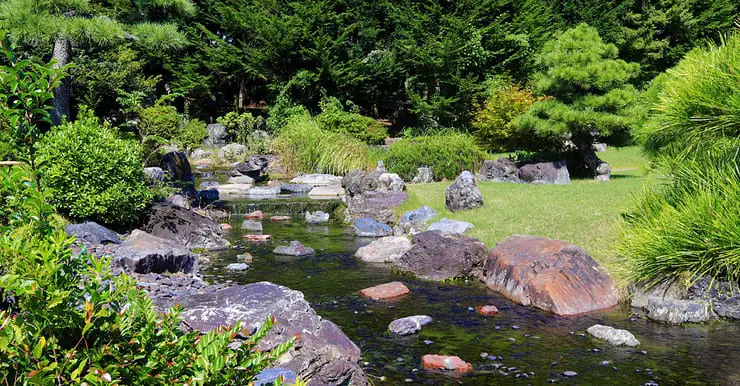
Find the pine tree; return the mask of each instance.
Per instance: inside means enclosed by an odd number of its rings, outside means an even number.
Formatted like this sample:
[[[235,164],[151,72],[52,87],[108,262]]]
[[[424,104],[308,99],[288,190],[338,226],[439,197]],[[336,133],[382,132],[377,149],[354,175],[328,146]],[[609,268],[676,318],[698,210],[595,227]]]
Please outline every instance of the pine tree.
[[[0,5],[0,28],[8,30],[8,36],[14,43],[23,44],[33,47],[51,47],[51,55],[57,69],[63,67],[72,62],[72,46],[109,46],[126,41],[132,41],[146,49],[155,50],[181,49],[187,41],[174,24],[161,22],[175,15],[182,14],[192,14],[195,9],[190,0],[114,1],[106,2],[102,4],[85,0],[51,0],[47,1],[31,0],[5,0]],[[69,83],[62,83],[54,92],[52,119],[55,124],[59,123],[64,115],[69,117],[71,112]]]
[[[636,89],[628,82],[639,74],[639,65],[616,59],[619,53],[615,45],[603,43],[596,29],[581,23],[576,27],[566,31],[559,37],[546,43],[538,59],[542,72],[536,74],[533,87],[539,93],[553,98],[535,103],[524,115],[517,119],[516,126],[544,137],[554,137],[559,144],[572,143],[581,154],[586,168],[599,180],[609,180],[610,166],[598,158],[592,148],[595,138],[607,141],[628,135],[634,120],[629,111],[637,95]]]

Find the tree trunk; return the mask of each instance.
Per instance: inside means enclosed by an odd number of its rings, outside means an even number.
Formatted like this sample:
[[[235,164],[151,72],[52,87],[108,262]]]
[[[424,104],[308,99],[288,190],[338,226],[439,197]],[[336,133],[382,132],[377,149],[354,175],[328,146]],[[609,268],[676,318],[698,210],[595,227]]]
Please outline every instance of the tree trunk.
[[[246,95],[245,87],[245,83],[244,79],[241,79],[239,83],[238,105],[238,110],[241,111],[244,107],[245,93]]]
[[[611,169],[608,163],[599,158],[593,148],[593,139],[590,135],[586,137],[577,139],[574,138],[574,142],[583,156],[584,158],[584,162],[589,171],[597,181],[610,181]]]
[[[62,117],[65,116],[69,119],[71,114],[70,100],[71,96],[69,85],[66,79],[63,79],[59,86],[54,89],[54,98],[52,102],[53,108],[51,116],[53,126],[59,125],[62,121]],[[64,67],[70,62],[71,52],[71,40],[64,38],[59,38],[54,41],[53,53],[52,57],[55,61],[53,68],[58,69]]]

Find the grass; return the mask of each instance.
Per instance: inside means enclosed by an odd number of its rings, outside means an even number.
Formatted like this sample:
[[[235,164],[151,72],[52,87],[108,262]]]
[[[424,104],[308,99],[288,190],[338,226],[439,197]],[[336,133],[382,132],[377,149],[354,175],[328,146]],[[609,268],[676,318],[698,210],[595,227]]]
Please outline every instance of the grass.
[[[466,235],[479,239],[490,247],[514,234],[528,234],[564,240],[580,246],[610,271],[620,283],[626,276],[626,272],[620,265],[616,254],[617,226],[620,222],[620,215],[631,207],[633,193],[639,192],[645,183],[654,183],[645,167],[646,162],[637,146],[619,149],[610,149],[601,155],[611,163],[615,171],[610,182],[601,183],[590,180],[573,180],[570,185],[535,185],[482,182],[478,184],[484,198],[484,206],[470,211],[452,213],[445,209],[444,193],[449,183],[438,183],[408,186],[409,200],[399,209],[403,211],[415,209],[425,204],[435,209],[441,218],[445,217],[470,222],[476,227]]]

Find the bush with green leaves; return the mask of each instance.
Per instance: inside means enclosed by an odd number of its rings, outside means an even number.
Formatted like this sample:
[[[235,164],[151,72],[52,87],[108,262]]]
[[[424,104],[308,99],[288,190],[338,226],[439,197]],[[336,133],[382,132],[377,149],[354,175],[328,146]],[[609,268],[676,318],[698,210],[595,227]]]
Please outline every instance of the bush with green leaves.
[[[141,137],[156,136],[168,139],[176,138],[180,133],[184,123],[183,117],[178,112],[176,108],[172,106],[162,105],[156,105],[142,109],[139,113],[141,120],[139,130]]]
[[[474,137],[468,134],[450,131],[425,136],[403,139],[393,144],[385,157],[385,166],[391,172],[399,174],[404,180],[411,180],[419,167],[427,166],[432,168],[435,180],[441,180],[442,178],[453,179],[461,172],[465,170],[475,171],[486,157],[486,153],[480,149]]]
[[[303,115],[292,118],[279,134],[273,141],[272,147],[275,152],[283,157],[283,163],[289,173],[301,172],[306,173],[328,173],[342,175],[354,169],[366,169],[369,165],[368,146],[358,140],[347,135],[322,130],[318,122],[307,114]]]
[[[186,122],[174,140],[186,149],[194,149],[203,146],[203,141],[208,135],[205,122],[198,119],[191,119]]]
[[[11,222],[0,224],[0,304],[10,304],[0,310],[0,384],[119,384],[134,385],[205,384],[236,385],[248,384],[260,372],[292,347],[293,337],[269,351],[257,350],[257,345],[273,326],[274,320],[268,318],[254,334],[242,330],[239,324],[203,334],[181,331],[181,307],[177,306],[160,315],[146,292],[136,288],[135,280],[125,274],[113,275],[109,258],[92,256],[85,252],[75,255],[72,248],[73,239],[68,238],[62,228],[35,227],[34,238],[14,238],[14,227],[20,224]],[[23,218],[31,222],[45,223],[53,208],[45,202],[45,194],[33,185],[34,177],[27,168],[14,168],[8,171],[0,171],[0,190],[23,192],[23,199],[17,202],[18,206],[4,205],[6,218]],[[231,344],[236,341],[240,343],[236,349]],[[40,209],[42,216],[34,216]]]
[[[485,150],[495,152],[502,152],[520,149],[529,138],[518,132],[513,122],[517,117],[525,112],[535,102],[545,98],[535,96],[532,91],[514,84],[503,84],[495,87],[477,112],[472,122],[472,132],[480,144]]]
[[[361,115],[356,105],[350,104],[348,112],[343,105],[336,97],[326,97],[321,100],[320,105],[321,113],[314,117],[323,129],[331,132],[347,134],[364,142],[370,144],[382,144],[387,136],[387,129],[375,119]]]
[[[51,201],[61,213],[73,221],[91,220],[116,228],[124,227],[137,223],[151,199],[151,194],[146,185],[142,165],[142,155],[138,144],[131,140],[122,139],[114,128],[99,124],[94,116],[83,115],[79,120],[59,126],[47,134],[39,141],[37,154],[44,161],[40,168],[43,188],[51,190],[52,196]]]

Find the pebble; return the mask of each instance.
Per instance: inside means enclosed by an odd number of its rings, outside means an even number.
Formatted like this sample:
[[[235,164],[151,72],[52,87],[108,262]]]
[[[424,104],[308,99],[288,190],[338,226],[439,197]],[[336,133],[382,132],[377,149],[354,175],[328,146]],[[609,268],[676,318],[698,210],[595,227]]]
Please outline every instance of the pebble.
[[[512,337],[508,338],[508,340],[512,342],[516,342],[516,339]]]
[[[249,265],[248,265],[244,263],[233,263],[226,266],[226,269],[234,271],[238,271],[245,270],[249,268]]]
[[[395,360],[398,362],[404,362],[404,359],[400,357],[399,357]]]
[[[471,307],[470,308],[469,306],[467,310],[473,312],[471,311],[475,311],[475,308]]]
[[[603,366],[607,366],[611,364],[611,362],[609,361],[605,361],[607,360],[601,362],[602,367]]]
[[[597,348],[593,348],[592,351],[596,353],[601,352],[601,350]]]
[[[413,382],[413,380],[409,378],[406,378],[404,381],[404,382],[409,383]]]
[[[649,353],[647,351],[643,350],[639,352],[641,353],[639,354],[646,355]]]
[[[500,330],[501,328],[501,326],[499,325],[495,325],[494,329],[496,330]]]
[[[434,343],[433,341],[429,340],[425,340],[422,342],[426,345],[430,345]]]
[[[573,371],[564,371],[562,374],[563,376],[568,377],[574,377],[578,375],[577,372]]]
[[[490,355],[486,352],[482,352],[480,355],[481,358],[486,358]]]
[[[513,325],[512,328],[514,330],[518,330],[521,328],[517,325]]]

